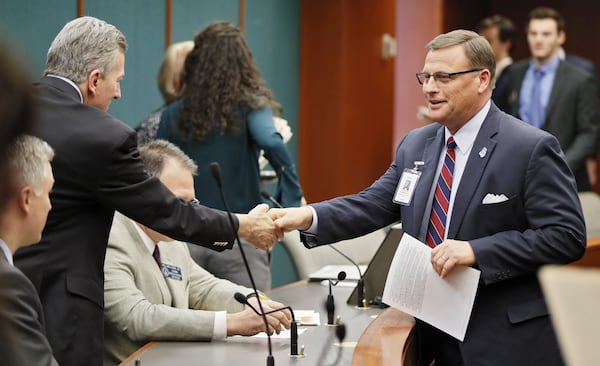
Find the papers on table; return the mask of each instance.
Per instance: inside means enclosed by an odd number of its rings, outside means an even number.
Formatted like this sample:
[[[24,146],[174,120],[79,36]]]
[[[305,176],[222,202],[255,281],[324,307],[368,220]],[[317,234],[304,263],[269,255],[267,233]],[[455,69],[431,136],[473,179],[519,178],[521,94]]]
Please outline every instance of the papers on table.
[[[320,325],[320,314],[313,310],[294,310],[295,317],[297,321],[299,321],[299,325],[304,326],[316,326]]]
[[[471,313],[481,271],[468,267],[462,266],[455,267],[448,276],[443,279],[436,273],[431,264],[431,248],[409,235],[405,233],[402,238],[394,256],[387,278],[383,295],[383,302],[428,323],[437,328],[462,341],[465,335]]]

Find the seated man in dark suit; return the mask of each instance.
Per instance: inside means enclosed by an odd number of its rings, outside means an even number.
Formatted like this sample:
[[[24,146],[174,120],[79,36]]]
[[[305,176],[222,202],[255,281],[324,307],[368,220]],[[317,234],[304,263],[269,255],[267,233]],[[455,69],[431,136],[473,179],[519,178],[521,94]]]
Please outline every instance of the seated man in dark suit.
[[[49,194],[54,182],[50,161],[54,154],[52,148],[42,140],[28,135],[21,135],[7,147],[7,169],[9,174],[3,177],[10,177],[11,192],[6,198],[7,203],[0,211],[0,354],[4,365],[57,365],[44,332],[44,317],[41,304],[36,291],[30,280],[17,268],[13,265],[13,253],[18,249],[38,242],[50,208]]]

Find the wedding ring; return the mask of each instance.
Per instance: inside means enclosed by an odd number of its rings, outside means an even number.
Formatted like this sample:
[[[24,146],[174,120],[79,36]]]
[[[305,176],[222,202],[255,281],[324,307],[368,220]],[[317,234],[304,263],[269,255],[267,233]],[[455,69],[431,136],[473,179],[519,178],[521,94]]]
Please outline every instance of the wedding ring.
[[[440,258],[444,261],[444,262],[448,260],[448,258],[442,255]]]

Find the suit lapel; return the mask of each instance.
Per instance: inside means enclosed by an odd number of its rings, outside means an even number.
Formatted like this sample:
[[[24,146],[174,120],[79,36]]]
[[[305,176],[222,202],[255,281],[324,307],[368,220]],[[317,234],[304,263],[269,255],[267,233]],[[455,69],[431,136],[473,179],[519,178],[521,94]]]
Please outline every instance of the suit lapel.
[[[559,88],[567,84],[568,82],[567,78],[564,72],[564,62],[560,61],[558,68],[557,68],[551,92],[546,110],[545,116],[544,123],[541,128],[544,129],[547,125],[548,118],[554,113],[554,106],[559,104],[558,98],[560,93]]]
[[[456,238],[467,209],[470,205],[485,169],[492,155],[496,145],[496,141],[492,137],[498,132],[498,116],[500,112],[495,105],[492,104],[491,108],[479,131],[475,140],[469,156],[454,200],[454,204],[451,216],[450,226],[448,230],[448,238],[452,239]]]
[[[130,241],[135,247],[139,257],[138,257],[142,264],[142,268],[138,269],[143,273],[141,281],[153,281],[156,285],[152,287],[159,289],[163,304],[171,305],[171,298],[167,284],[165,279],[153,256],[148,251],[142,239],[134,225],[137,225],[134,221],[118,213],[117,214],[122,221],[130,237]],[[149,272],[150,276],[146,276]]]
[[[414,228],[414,235],[419,237],[419,239],[424,240],[425,231],[423,230],[424,222],[428,222],[430,214],[427,209],[430,205],[429,199],[432,185],[435,184],[437,166],[444,142],[444,129],[442,125],[437,131],[436,135],[431,137],[426,140],[422,158],[425,163],[422,170],[422,174],[416,187],[413,199],[414,205],[414,211],[413,222],[419,226]]]

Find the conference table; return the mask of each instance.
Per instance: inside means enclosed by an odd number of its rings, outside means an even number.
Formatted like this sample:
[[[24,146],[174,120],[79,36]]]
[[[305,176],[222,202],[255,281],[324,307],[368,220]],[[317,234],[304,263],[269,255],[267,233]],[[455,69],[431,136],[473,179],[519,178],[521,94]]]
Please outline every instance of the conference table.
[[[305,331],[298,336],[299,349],[304,348],[304,357],[290,357],[290,339],[272,339],[272,352],[277,366],[291,365],[303,366],[326,365],[330,366],[337,365],[403,365],[403,348],[414,322],[413,318],[395,309],[383,309],[376,307],[361,309],[345,303],[352,291],[351,287],[334,287],[332,292],[335,300],[335,315],[339,315],[341,323],[345,324],[346,336],[340,343],[336,335],[336,327],[327,325],[327,314],[324,306],[329,288],[317,282],[301,281],[272,290],[269,294],[271,298],[290,306],[297,310],[314,310],[320,313],[321,326],[301,326]],[[201,342],[149,342],[121,363],[121,365],[142,366],[168,365],[173,364],[181,366],[194,365],[266,365],[268,350],[266,338],[248,337],[230,337],[223,341]]]

